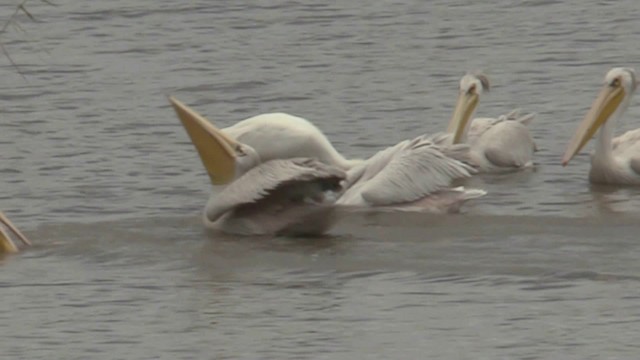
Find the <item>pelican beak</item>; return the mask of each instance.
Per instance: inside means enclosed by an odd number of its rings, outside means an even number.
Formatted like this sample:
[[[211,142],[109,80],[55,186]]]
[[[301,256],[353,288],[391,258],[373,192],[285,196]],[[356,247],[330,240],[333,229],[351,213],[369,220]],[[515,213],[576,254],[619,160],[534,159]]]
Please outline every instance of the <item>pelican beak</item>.
[[[7,233],[3,228],[0,228],[0,254],[9,253],[14,253],[18,252],[18,248],[15,244],[11,239]]]
[[[235,149],[239,147],[239,143],[229,137],[203,117],[172,96],[168,98],[196,148],[213,185],[222,185],[227,184],[233,181],[235,176],[236,162],[236,153]]]
[[[457,144],[461,141],[466,127],[479,102],[479,95],[475,92],[460,92],[452,118],[451,118],[447,132],[454,134],[453,144]]]
[[[15,244],[11,239],[8,233],[0,226],[0,253],[4,252],[9,253],[17,252],[18,248]],[[0,224],[4,225],[12,232],[23,242],[27,245],[31,247],[31,242],[16,228],[2,212],[0,212]]]
[[[580,151],[593,136],[596,132],[610,117],[618,108],[626,95],[624,88],[619,85],[617,86],[605,85],[594,102],[572,138],[562,159],[562,165],[566,166],[571,159]]]

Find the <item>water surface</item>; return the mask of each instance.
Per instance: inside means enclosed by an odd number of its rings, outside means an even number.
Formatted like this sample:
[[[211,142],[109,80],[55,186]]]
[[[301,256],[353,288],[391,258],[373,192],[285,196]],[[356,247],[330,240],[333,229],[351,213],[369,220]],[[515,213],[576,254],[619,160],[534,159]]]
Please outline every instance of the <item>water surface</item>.
[[[635,0],[609,2],[511,1],[412,1],[324,4],[284,1],[266,5],[202,1],[142,1],[76,2],[61,0],[55,8],[35,2],[27,4],[39,23],[20,18],[26,34],[11,30],[1,36],[26,78],[26,82],[5,59],[0,72],[0,206],[37,244],[34,249],[0,260],[0,316],[2,357],[32,359],[86,359],[317,358],[576,359],[636,359],[640,313],[638,224],[640,190],[588,186],[588,154],[582,153],[566,169],[558,165],[567,141],[594,98],[606,71],[613,66],[637,66],[640,8]],[[209,193],[208,178],[165,97],[173,94],[222,127],[262,112],[285,111],[314,121],[346,156],[361,157],[415,135],[443,130],[452,112],[460,76],[467,70],[483,70],[492,78],[492,91],[481,99],[478,116],[495,116],[517,107],[539,113],[531,128],[539,147],[536,171],[476,177],[467,185],[485,188],[490,195],[466,207],[462,215],[452,217],[390,214],[346,215],[330,235],[322,239],[238,238],[205,233],[198,217]],[[636,128],[640,109],[633,101],[621,129]],[[4,19],[12,9],[4,5]]]

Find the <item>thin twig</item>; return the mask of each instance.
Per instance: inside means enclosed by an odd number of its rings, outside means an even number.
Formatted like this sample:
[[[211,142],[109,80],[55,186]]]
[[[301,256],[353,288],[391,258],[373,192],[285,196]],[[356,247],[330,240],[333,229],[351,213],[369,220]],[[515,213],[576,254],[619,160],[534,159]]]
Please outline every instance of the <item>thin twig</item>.
[[[1,50],[16,70],[22,77],[25,81],[27,80],[25,75],[24,74],[20,69],[20,68],[10,55],[8,51],[7,51],[5,47],[1,42],[0,44],[0,48]]]
[[[8,27],[18,14],[20,11],[20,9],[24,7],[24,5],[30,0],[22,0],[20,4],[16,7],[13,13],[3,25],[1,29],[0,30],[0,34],[5,33]]]
[[[36,18],[26,9],[26,3],[30,0],[22,0],[16,7],[14,11],[8,19],[4,23],[0,29],[0,36],[7,31],[9,26],[11,25],[25,33],[26,32],[15,18],[19,15],[17,14],[23,13],[31,20],[35,22]],[[0,49],[9,60],[11,64],[22,77],[26,80],[26,78],[15,61],[12,58],[2,42],[0,40]],[[49,0],[39,0],[42,2],[51,6],[58,6]]]

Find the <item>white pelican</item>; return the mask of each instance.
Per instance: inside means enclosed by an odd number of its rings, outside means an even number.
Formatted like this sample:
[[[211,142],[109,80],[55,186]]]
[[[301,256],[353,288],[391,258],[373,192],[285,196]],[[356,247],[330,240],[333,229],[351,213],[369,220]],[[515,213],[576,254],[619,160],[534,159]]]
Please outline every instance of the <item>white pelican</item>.
[[[347,159],[336,150],[322,131],[309,121],[303,118],[284,113],[268,113],[254,116],[222,129],[222,132],[239,142],[250,146],[258,153],[261,161],[297,157],[304,157],[313,158],[346,171],[363,163],[364,159]],[[441,151],[446,155],[464,161],[468,161],[468,145],[450,145],[450,135],[443,133],[438,133],[424,140],[429,140],[439,146]]]
[[[204,214],[205,225],[209,228],[220,230],[227,233],[248,235],[269,234],[298,235],[318,235],[329,229],[334,222],[333,205],[341,188],[340,182],[345,179],[345,172],[310,158],[296,158],[283,160],[271,160],[254,166],[209,199]],[[246,147],[241,145],[228,154],[237,160],[236,172],[242,172],[252,162],[237,150]]]
[[[533,120],[535,113],[520,117],[518,110],[497,118],[476,118],[470,121],[479,101],[480,95],[490,87],[488,78],[482,74],[466,74],[460,80],[458,100],[447,131],[453,136],[452,144],[465,143],[470,144],[470,155],[471,161],[481,172],[493,172],[512,171],[533,167],[532,157],[536,147],[527,125]]]
[[[203,218],[206,227],[233,234],[252,235],[270,234],[307,235],[321,234],[331,226],[333,221],[333,208],[327,205],[332,205],[338,197],[334,193],[341,190],[340,182],[346,178],[344,171],[313,159],[303,158],[276,159],[263,162],[257,152],[251,147],[236,141],[216,128],[205,119],[174,98],[170,98],[171,103],[197,150],[213,185],[217,188],[205,207]]]
[[[19,239],[25,244],[29,246],[31,245],[30,241],[20,232],[2,212],[0,212],[0,254],[5,253],[14,253],[19,251],[19,247],[11,240],[10,231]],[[7,230],[3,227],[6,226]]]
[[[613,139],[613,134],[617,120],[622,116],[630,104],[630,100],[638,85],[634,69],[617,67],[610,70],[605,76],[604,85],[596,99],[572,138],[563,157],[562,162],[564,167],[578,153],[599,129],[595,150],[591,157],[591,168],[589,174],[589,180],[593,183],[632,185],[640,185],[640,129],[631,130]]]
[[[251,146],[260,156],[261,161],[291,157],[309,157],[342,169],[347,170],[363,161],[359,159],[346,159],[336,150],[321,130],[306,119],[284,113],[269,113],[255,116],[241,121],[229,127],[221,129],[224,133],[239,142]]]
[[[451,188],[450,183],[456,179],[469,178],[474,171],[472,167],[447,156],[428,138],[423,136],[403,142],[379,152],[366,161],[345,161],[342,167],[337,163],[327,163],[327,172],[333,174],[330,186],[323,185],[320,190],[326,200],[326,192],[330,191],[338,197],[336,205],[362,207],[379,207],[440,212],[454,212],[467,200],[485,195],[484,190]],[[246,171],[261,163],[256,169],[269,165],[273,160],[262,163],[262,154],[248,144],[239,142],[215,127],[203,117],[174,98],[169,98],[172,105],[195,146],[214,186],[231,184],[223,190],[231,201],[225,201],[225,210],[237,206],[236,193],[263,193],[265,171]],[[322,141],[314,143],[311,150],[307,149],[293,153],[287,143],[291,140],[285,129],[280,138],[269,139],[277,150],[268,149],[271,159],[291,159],[302,154],[317,159],[312,148]],[[221,202],[219,194],[213,194],[205,209],[205,224],[211,224],[213,211]],[[283,181],[276,172],[271,172],[270,185]],[[334,182],[342,172],[342,168],[346,168],[346,179],[338,184]],[[267,149],[269,142],[262,138],[256,142]],[[449,151],[460,151],[467,146],[452,146]],[[324,153],[331,153],[326,148],[331,144],[325,139]],[[259,123],[261,128],[269,128],[268,121]],[[283,189],[282,195],[291,190]],[[293,136],[295,144],[298,139]],[[255,211],[261,208],[254,206]]]

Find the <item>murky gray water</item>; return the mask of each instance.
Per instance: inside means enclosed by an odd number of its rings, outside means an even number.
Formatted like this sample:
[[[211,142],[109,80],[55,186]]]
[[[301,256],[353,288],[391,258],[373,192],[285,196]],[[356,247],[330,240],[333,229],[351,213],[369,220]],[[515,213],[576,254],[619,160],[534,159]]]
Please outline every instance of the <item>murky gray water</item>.
[[[640,5],[635,1],[459,1],[341,2],[332,6],[291,1],[259,5],[204,1],[122,1],[78,2],[59,0],[56,8],[35,2],[28,7],[41,23],[22,22],[28,34],[3,33],[4,42],[28,80],[24,81],[4,59],[0,71],[0,206],[38,245],[17,256],[0,258],[0,357],[31,359],[201,359],[308,358],[333,359],[372,358],[521,359],[637,359],[640,326],[639,189],[592,188],[587,184],[588,156],[583,153],[566,169],[558,165],[567,140],[595,96],[605,72],[612,66],[639,66]],[[447,217],[412,214],[349,215],[324,239],[236,238],[205,234],[198,216],[209,194],[207,176],[165,97],[172,93],[222,126],[262,112],[285,111],[313,120],[345,155],[361,157],[416,134],[443,130],[454,105],[458,79],[467,70],[482,69],[491,76],[494,87],[482,100],[477,115],[496,115],[518,107],[539,113],[531,128],[541,150],[535,155],[539,165],[535,172],[477,177],[469,184],[487,189],[490,195],[467,207],[464,215]],[[622,128],[637,127],[640,107],[634,100]],[[13,9],[4,5],[4,17]]]

